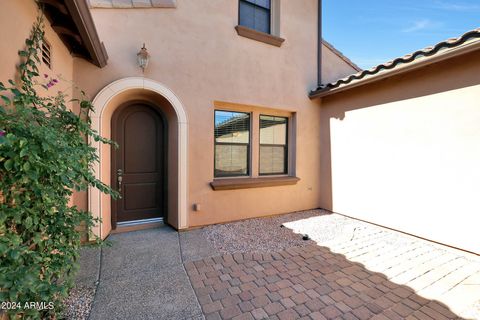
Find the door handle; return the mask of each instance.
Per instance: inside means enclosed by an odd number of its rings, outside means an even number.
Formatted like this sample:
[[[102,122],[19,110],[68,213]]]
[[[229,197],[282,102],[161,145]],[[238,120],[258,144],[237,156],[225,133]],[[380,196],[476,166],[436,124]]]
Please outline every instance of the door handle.
[[[121,198],[122,188],[123,172],[122,169],[118,169],[117,172],[117,179],[118,187],[118,191],[120,195],[120,199]]]

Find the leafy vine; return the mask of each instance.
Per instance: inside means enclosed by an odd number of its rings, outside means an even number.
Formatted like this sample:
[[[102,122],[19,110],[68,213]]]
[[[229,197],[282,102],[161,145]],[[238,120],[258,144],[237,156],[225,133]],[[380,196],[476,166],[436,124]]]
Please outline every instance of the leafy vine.
[[[37,88],[44,91],[56,85],[60,81],[45,75],[40,75],[38,70],[40,46],[44,36],[43,18],[39,16],[34,24],[30,36],[25,42],[25,49],[20,51],[19,81],[9,80],[7,85],[0,84],[0,300],[18,304],[16,308],[9,308],[8,315],[12,318],[55,319],[61,309],[61,302],[73,284],[73,278],[79,253],[81,235],[77,228],[83,223],[88,233],[97,221],[90,213],[70,204],[74,192],[83,191],[93,186],[108,194],[117,195],[111,188],[94,177],[92,165],[99,160],[96,151],[88,142],[89,138],[108,144],[115,144],[101,137],[96,131],[92,130],[89,115],[93,110],[91,102],[86,99],[84,93],[80,92],[82,98],[67,100],[67,96],[63,91],[53,95],[38,94]],[[30,308],[31,301],[37,303],[35,307]],[[79,110],[76,114],[73,105]]]

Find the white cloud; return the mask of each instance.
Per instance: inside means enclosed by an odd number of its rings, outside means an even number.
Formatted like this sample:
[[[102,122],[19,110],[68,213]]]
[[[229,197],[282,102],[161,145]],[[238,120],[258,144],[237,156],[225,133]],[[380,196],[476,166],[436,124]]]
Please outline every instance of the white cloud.
[[[409,26],[401,30],[402,32],[409,33],[420,31],[428,29],[432,29],[436,28],[440,26],[440,24],[432,21],[428,19],[422,19],[414,22]]]
[[[439,9],[450,11],[470,12],[475,11],[480,11],[480,5],[476,4],[458,3],[453,3],[441,1],[439,1],[435,7]]]

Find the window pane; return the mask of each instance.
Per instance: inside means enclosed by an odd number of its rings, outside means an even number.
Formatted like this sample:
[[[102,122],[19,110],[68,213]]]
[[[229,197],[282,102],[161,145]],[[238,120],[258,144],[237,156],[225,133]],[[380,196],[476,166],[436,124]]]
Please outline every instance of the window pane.
[[[286,145],[287,141],[287,118],[283,117],[279,117],[260,115],[260,144],[281,145]]]
[[[216,110],[215,113],[215,142],[226,143],[239,143],[248,144],[249,142],[250,115],[247,113],[224,111],[220,111]]]
[[[260,8],[256,7],[255,10],[254,17],[255,25],[254,29],[265,33],[270,33],[270,12],[268,9]]]
[[[267,9],[270,9],[270,2],[272,1],[268,0],[255,0],[255,2],[257,5]]]
[[[260,6],[264,8],[270,9],[270,0],[240,0],[240,2],[248,2],[252,4],[257,4],[255,5]]]
[[[243,26],[255,29],[255,20],[254,18],[255,6],[245,1],[240,1],[239,12],[239,24]]]
[[[282,146],[260,146],[260,174],[287,174],[286,161],[286,147]]]
[[[239,24],[262,32],[270,33],[270,0],[239,0]]]
[[[215,145],[215,177],[229,176],[248,175],[248,146],[242,145]]]

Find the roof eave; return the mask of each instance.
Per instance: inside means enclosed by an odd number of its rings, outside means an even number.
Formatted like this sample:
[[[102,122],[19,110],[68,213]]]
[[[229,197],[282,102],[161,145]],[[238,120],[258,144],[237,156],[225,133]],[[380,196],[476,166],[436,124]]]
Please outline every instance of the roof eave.
[[[104,44],[100,40],[86,0],[38,0],[38,2],[44,6],[44,10],[54,30],[60,37],[73,56],[78,56],[84,58],[100,68],[106,66],[108,57]],[[79,47],[81,52],[78,52]]]
[[[66,5],[71,14],[87,49],[90,54],[91,61],[97,66],[101,68],[107,65],[108,55],[104,45],[100,40],[87,3],[85,0],[65,0]]]
[[[405,73],[436,63],[459,56],[475,51],[480,49],[480,41],[449,50],[444,53],[435,55],[427,59],[419,61],[416,63],[407,64],[401,68],[391,70],[384,73],[377,74],[349,84],[331,89],[327,87],[322,89],[312,90],[309,94],[309,99],[321,98],[369,84],[388,78]]]

